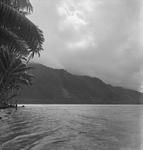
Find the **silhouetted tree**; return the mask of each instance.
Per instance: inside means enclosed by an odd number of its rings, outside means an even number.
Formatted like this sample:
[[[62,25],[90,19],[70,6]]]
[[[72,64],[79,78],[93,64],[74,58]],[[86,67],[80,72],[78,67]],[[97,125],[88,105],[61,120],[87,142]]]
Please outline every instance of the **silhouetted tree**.
[[[0,101],[3,103],[8,103],[8,100],[13,97],[17,95],[17,91],[22,87],[20,86],[24,84],[26,85],[30,85],[32,76],[26,72],[30,69],[32,68],[28,67],[27,68],[27,63],[31,57],[32,58],[36,54],[40,55],[40,51],[42,50],[42,44],[44,40],[43,34],[41,30],[28,19],[27,20],[26,15],[31,13],[33,10],[33,8],[29,0],[0,0]]]

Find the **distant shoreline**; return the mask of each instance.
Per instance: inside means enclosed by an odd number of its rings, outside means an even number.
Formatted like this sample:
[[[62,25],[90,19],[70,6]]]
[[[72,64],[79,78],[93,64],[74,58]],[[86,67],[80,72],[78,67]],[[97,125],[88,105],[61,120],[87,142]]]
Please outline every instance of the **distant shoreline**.
[[[55,106],[60,106],[58,107],[62,106],[61,107],[66,105],[67,106],[76,106],[74,107],[78,106],[76,107],[81,106],[96,106],[94,105],[99,106],[115,106],[113,107],[118,106],[116,107],[121,106],[143,106],[142,104],[19,104],[18,103],[17,108],[15,108],[17,107],[13,105],[7,106],[0,106],[0,110],[3,109],[7,109],[11,108],[17,109],[23,107],[25,107],[34,106],[32,107],[40,106],[38,107],[42,106],[40,107],[47,106],[52,106],[50,107]]]
[[[44,106],[42,105],[49,106],[65,106],[63,105],[70,106],[82,106],[80,105],[87,106],[96,106],[94,105],[99,106],[140,106],[141,105],[142,107],[142,104],[22,104],[18,104],[18,108],[19,106],[20,105],[20,106],[24,105],[25,107],[28,106]]]
[[[20,104],[16,105],[10,105],[4,106],[0,106],[0,109],[2,109],[15,108],[16,109],[20,107],[25,107],[25,105],[23,104],[18,105]]]

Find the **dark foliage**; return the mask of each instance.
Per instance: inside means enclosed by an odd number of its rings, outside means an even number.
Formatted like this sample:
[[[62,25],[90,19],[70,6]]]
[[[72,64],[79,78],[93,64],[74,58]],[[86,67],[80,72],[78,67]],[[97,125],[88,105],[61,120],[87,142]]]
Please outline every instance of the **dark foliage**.
[[[26,15],[31,13],[33,10],[33,8],[29,0],[0,0],[0,102],[3,103],[8,104],[9,99],[11,99],[16,96],[17,96],[19,90],[21,89],[22,85],[30,85],[32,80],[32,75],[27,72],[32,67],[27,67],[27,63],[29,62],[29,58],[30,58],[34,57],[35,53],[39,55],[41,50],[42,50],[42,44],[44,40],[43,34],[41,30],[28,19],[27,20]]]

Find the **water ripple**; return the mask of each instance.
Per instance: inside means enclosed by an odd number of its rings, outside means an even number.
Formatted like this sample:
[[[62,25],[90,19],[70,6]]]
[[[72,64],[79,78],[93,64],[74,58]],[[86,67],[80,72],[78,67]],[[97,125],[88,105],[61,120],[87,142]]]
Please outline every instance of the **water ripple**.
[[[66,105],[52,106],[48,105],[40,106],[26,106],[25,108],[21,108],[16,111],[12,109],[0,111],[0,116],[2,116],[2,120],[0,120],[0,144],[3,150],[96,150],[141,150],[141,123],[143,119],[141,114],[143,107],[134,106],[117,106],[113,107],[109,106],[74,106]]]

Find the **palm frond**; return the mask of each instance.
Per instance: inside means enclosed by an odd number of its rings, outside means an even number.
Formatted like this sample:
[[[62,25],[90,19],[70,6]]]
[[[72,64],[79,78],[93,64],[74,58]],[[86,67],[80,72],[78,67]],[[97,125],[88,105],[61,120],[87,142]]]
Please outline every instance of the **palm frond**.
[[[21,40],[17,35],[5,28],[1,28],[0,26],[0,45],[3,45],[9,48],[12,52],[16,52],[17,54],[21,54],[25,55],[25,56],[29,54],[29,48],[25,41]]]
[[[19,85],[26,85],[26,86],[30,85],[30,84],[29,80],[24,79],[20,78],[15,78],[16,84]]]
[[[0,85],[0,94],[2,89],[6,91],[6,89],[9,90],[23,84],[26,85],[30,85],[32,80],[32,75],[27,73],[27,71],[31,69],[33,67],[26,67],[28,66],[24,63],[23,63],[21,59],[15,57],[15,55],[8,50],[6,49],[2,49],[1,47],[0,54],[0,62],[3,69],[0,69],[0,78],[1,76]]]
[[[33,8],[29,0],[11,0],[13,6],[14,4],[15,8],[19,8],[17,9],[22,10],[23,13],[25,9],[25,12],[30,12],[28,13],[33,12]]]
[[[8,62],[9,62],[8,58],[5,56],[7,56],[6,51],[5,53],[1,47],[0,49],[0,65],[1,67],[0,72],[4,72],[6,70]]]
[[[33,52],[38,53],[41,49],[42,51],[42,44],[44,41],[44,39],[42,31],[36,26],[28,19],[24,16],[19,13],[19,12],[7,5],[1,2],[0,3],[0,26],[8,29],[19,37],[26,42],[29,47],[32,53]]]
[[[2,2],[20,11],[23,13],[24,13],[24,12],[29,14],[29,13],[33,12],[33,8],[29,0],[0,0],[0,2]]]
[[[22,64],[21,66],[15,69],[13,69],[13,73],[18,73],[27,71],[32,69],[32,67],[30,67],[24,66],[26,67],[23,66],[22,68]]]

